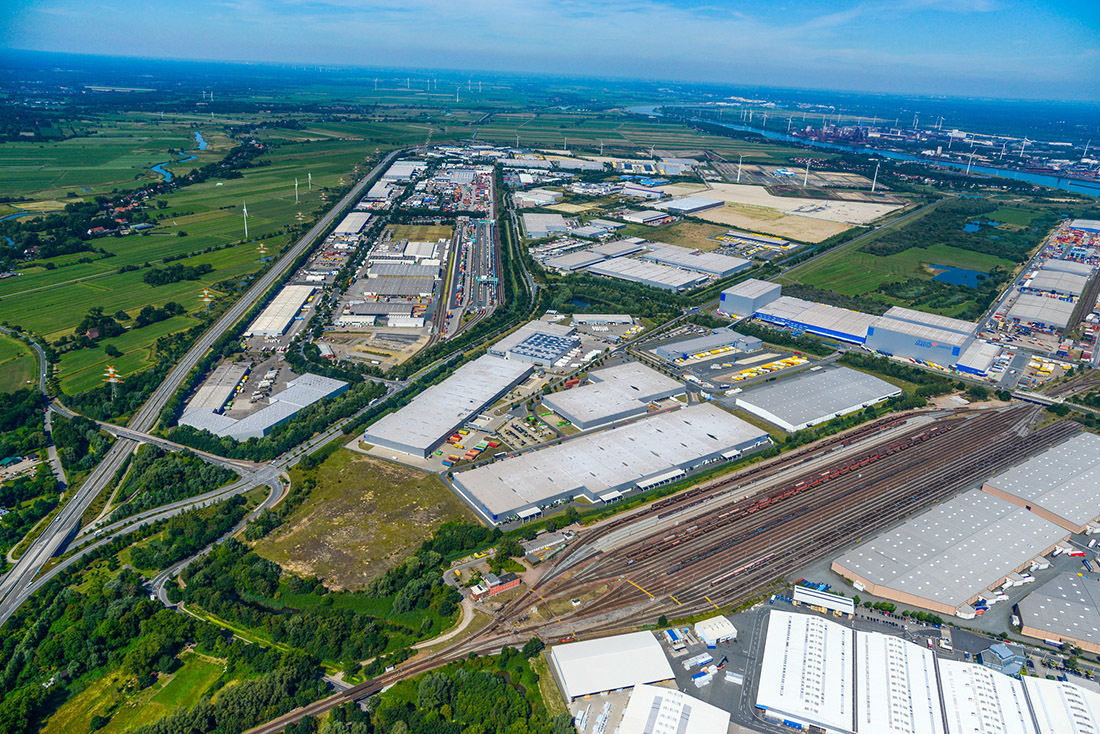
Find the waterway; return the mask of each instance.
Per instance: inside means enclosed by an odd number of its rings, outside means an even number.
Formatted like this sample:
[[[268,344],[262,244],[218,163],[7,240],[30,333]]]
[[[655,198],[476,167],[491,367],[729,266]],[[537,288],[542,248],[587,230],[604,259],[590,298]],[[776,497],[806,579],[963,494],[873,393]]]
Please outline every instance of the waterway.
[[[176,161],[168,161],[151,166],[151,170],[161,176],[164,182],[170,182],[172,179],[172,173],[165,168],[167,166],[176,165],[194,160],[198,156],[192,155],[188,155]],[[199,131],[193,133],[196,143],[194,150],[206,150],[208,144]]]
[[[691,121],[716,125],[740,131],[756,133],[770,140],[796,143],[812,147],[865,154],[876,154],[889,159],[919,162],[947,167],[965,171],[968,165],[951,161],[943,161],[865,146],[851,146],[798,137],[788,134],[741,125],[700,118],[691,118]],[[1056,176],[977,165],[968,167],[971,172],[1023,181],[1037,185],[1066,190],[1100,198],[1100,184],[1094,184]],[[665,116],[653,106],[636,106],[627,110],[638,114],[656,116]]]

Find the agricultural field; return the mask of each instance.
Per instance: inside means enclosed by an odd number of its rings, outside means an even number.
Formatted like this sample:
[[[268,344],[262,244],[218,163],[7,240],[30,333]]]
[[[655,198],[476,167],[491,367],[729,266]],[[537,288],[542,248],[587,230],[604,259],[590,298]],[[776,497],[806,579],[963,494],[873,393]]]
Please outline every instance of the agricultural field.
[[[991,213],[988,218],[992,220],[1006,224],[1024,227],[1028,226],[1035,217],[1038,216],[1038,212],[1030,211],[1024,209],[1009,207],[1004,207]]]
[[[312,473],[317,483],[306,502],[276,531],[254,545],[255,551],[297,575],[320,577],[328,587],[336,589],[361,589],[373,578],[403,561],[444,522],[451,520],[475,521],[474,514],[434,475],[342,449],[332,455]],[[300,468],[292,471],[292,482],[299,485],[307,475]]]
[[[366,171],[366,161],[373,151],[360,142],[328,141],[316,143],[282,144],[259,158],[266,164],[243,170],[241,177],[195,184],[161,198],[168,206],[152,210],[158,218],[155,228],[137,236],[99,238],[93,244],[111,253],[111,258],[97,253],[79,253],[26,264],[20,276],[0,281],[0,317],[53,341],[71,331],[90,308],[99,306],[109,315],[123,309],[133,316],[145,305],[161,307],[170,300],[181,304],[192,314],[205,308],[198,296],[205,287],[214,291],[216,297],[228,295],[213,287],[221,281],[241,279],[261,269],[266,259],[276,256],[336,197],[323,189],[344,187]],[[102,348],[64,356],[61,366],[65,390],[84,390],[97,384],[105,359]],[[162,258],[182,256],[181,265],[211,264],[213,271],[199,279],[154,287],[143,283],[144,268],[160,266]],[[122,337],[123,343],[116,346],[128,352],[114,364],[124,376],[147,365],[148,351],[155,338],[166,332],[162,328],[148,327]],[[248,203],[250,242],[243,242],[242,203]],[[178,331],[192,324],[192,319],[172,320]],[[299,178],[299,204],[294,202],[294,177]],[[257,252],[260,242],[266,244],[266,253]],[[312,172],[312,191],[306,181]],[[118,272],[128,266],[137,270]]]
[[[392,230],[392,239],[396,240],[425,241],[433,242],[439,239],[450,239],[454,229],[449,225],[395,225],[388,228]]]
[[[177,709],[190,707],[197,703],[224,672],[224,661],[191,652],[182,655],[182,666],[169,675],[163,675],[149,688],[134,692],[128,689],[128,682],[118,669],[93,681],[85,689],[67,702],[45,722],[41,730],[45,734],[65,734],[91,730],[90,723],[94,716],[110,717],[110,721],[100,730],[106,734],[115,734],[132,730],[160,719]]]
[[[0,143],[0,167],[4,172],[5,194],[46,200],[106,193],[113,188],[130,186],[141,180],[160,180],[160,175],[150,170],[152,165],[181,158],[169,154],[169,150],[189,150],[196,147],[194,132],[199,131],[208,143],[206,151],[194,150],[195,160],[168,169],[180,173],[222,157],[231,145],[231,141],[208,121],[162,120],[144,113],[105,116],[95,119],[90,135],[54,142]],[[36,207],[20,204],[18,208],[36,212]]]
[[[10,392],[24,388],[35,380],[37,362],[32,349],[19,339],[0,334],[0,392]]]

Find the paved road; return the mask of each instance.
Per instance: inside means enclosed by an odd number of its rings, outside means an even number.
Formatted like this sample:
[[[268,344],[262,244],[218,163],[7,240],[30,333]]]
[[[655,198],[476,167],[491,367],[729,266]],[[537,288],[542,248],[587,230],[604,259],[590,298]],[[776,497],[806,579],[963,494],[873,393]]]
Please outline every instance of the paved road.
[[[213,344],[258,302],[303,252],[311,247],[340,214],[358,198],[367,185],[373,182],[397,155],[405,151],[401,149],[390,152],[276,262],[269,270],[200,337],[130,420],[128,427],[146,434],[155,426],[162,409]],[[104,458],[67,502],[12,570],[0,579],[0,627],[37,587],[33,580],[48,561],[61,550],[77,527],[88,506],[104,489],[139,443],[131,439],[120,437]]]
[[[64,494],[68,484],[66,475],[57,453],[56,447],[52,440],[52,422],[50,413],[46,412],[44,419],[44,429],[48,439],[48,445],[46,451],[48,460],[58,482],[60,494]],[[37,361],[37,385],[39,390],[48,401],[49,399],[46,385],[48,374],[48,362],[44,350],[36,341],[30,340],[29,345],[35,353]],[[0,326],[0,331],[17,338],[26,336]]]

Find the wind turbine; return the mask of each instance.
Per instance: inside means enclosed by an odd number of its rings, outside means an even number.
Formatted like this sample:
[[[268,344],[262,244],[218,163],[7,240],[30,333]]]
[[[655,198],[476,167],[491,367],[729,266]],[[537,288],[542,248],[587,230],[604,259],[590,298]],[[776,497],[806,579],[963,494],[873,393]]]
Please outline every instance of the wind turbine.
[[[1031,142],[1028,137],[1025,136],[1021,148],[1019,157],[1022,159],[1025,150],[1028,143]]]
[[[737,183],[740,183],[742,170],[742,166],[743,154],[739,154],[739,158],[737,178]]]
[[[312,189],[312,175],[310,171],[308,174],[307,172],[308,180],[308,190],[311,191]]]
[[[794,118],[789,118],[788,121],[787,132],[789,135],[793,119]]]
[[[248,238],[248,231],[247,220],[248,216],[246,200],[243,204],[244,233],[244,239],[247,240]]]
[[[972,151],[969,156],[968,163],[966,170],[964,175],[968,175],[971,169],[972,161],[974,154]]]
[[[876,163],[876,168],[874,174],[871,190],[872,194],[875,191],[877,183],[877,178],[881,164],[881,162]]]
[[[1089,148],[1091,143],[1091,139],[1090,138],[1087,142],[1082,155],[1082,158],[1086,158],[1088,153]]]
[[[805,171],[803,188],[806,188],[808,184],[808,175],[810,164],[810,160],[811,159],[807,158]]]

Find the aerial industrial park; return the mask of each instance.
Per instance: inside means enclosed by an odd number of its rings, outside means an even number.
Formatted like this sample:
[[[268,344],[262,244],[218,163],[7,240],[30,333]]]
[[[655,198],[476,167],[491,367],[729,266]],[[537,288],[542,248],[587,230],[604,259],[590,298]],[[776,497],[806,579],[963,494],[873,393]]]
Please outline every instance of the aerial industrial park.
[[[25,52],[0,75],[8,111],[0,126],[0,695],[0,732],[391,734],[779,734],[1096,734],[1100,726],[1100,221],[1095,107],[694,83],[556,79],[481,72],[194,62],[105,62]]]

